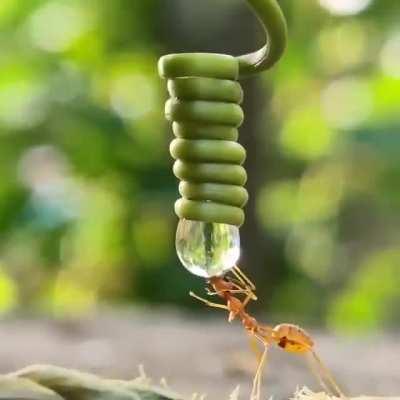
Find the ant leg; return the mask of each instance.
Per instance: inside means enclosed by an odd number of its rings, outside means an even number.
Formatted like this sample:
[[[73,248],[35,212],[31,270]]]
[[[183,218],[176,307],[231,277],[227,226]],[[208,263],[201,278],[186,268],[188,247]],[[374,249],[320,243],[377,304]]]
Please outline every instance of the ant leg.
[[[194,298],[202,302],[208,306],[216,308],[219,308],[230,311],[229,310],[229,308],[225,305],[208,301],[208,300],[198,296],[194,293],[193,292],[189,292],[189,295]]]
[[[328,393],[331,392],[337,397],[344,399],[348,399],[343,393],[336,382],[328,368],[324,364],[318,356],[314,350],[310,350],[311,360],[309,357],[310,366],[314,373],[317,377],[321,385]]]
[[[343,393],[333,377],[332,373],[329,370],[318,356],[315,351],[312,350],[311,353],[318,366],[319,366],[321,370],[332,387],[336,392],[336,393],[340,398],[347,399],[347,398]]]
[[[244,309],[250,301],[254,299],[253,296],[254,294],[252,292],[248,292],[248,293],[245,299],[243,300],[242,304],[242,308]]]
[[[242,291],[242,293],[246,293],[246,294],[250,295],[251,299],[255,301],[258,299],[256,295],[252,289],[247,283],[242,280],[237,279],[239,278],[237,276],[232,270],[232,274],[234,274],[234,277],[227,277],[229,280],[237,289]]]
[[[255,286],[245,274],[236,266],[231,270],[231,272],[237,280],[238,282],[239,283],[233,282],[237,287],[244,289],[250,296],[252,300],[257,300],[257,297],[254,292],[255,288]]]
[[[250,400],[259,400],[260,398],[261,390],[262,374],[267,356],[268,346],[265,346],[264,351],[259,361],[259,362],[253,382],[252,392],[251,393]]]
[[[216,295],[223,295],[224,293],[239,294],[246,294],[246,297],[244,301],[245,305],[251,300],[257,300],[257,297],[247,288],[239,288],[241,287],[235,284],[235,287],[238,287],[238,289],[225,290],[219,291],[215,291],[208,289],[207,290],[207,294],[211,296]]]
[[[235,265],[232,270],[232,271],[237,278],[246,286],[250,287],[252,291],[256,290],[256,286],[255,285],[245,274],[239,267]]]
[[[261,394],[262,374],[264,370],[266,360],[267,356],[267,352],[268,348],[266,346],[262,357],[260,362],[259,373],[258,385],[257,394],[257,399],[260,399],[261,395]]]
[[[244,283],[246,282],[239,282],[239,283],[232,280],[232,278],[229,278],[229,282],[233,285],[234,289],[226,290],[222,290],[218,291],[209,289],[211,288],[206,288],[208,296],[209,295],[221,295],[225,293],[245,294],[247,295],[246,299],[246,304],[251,300],[257,300],[257,297],[251,289]],[[249,298],[248,300],[247,298],[248,296]]]
[[[244,289],[237,289],[229,290],[215,291],[208,289],[207,290],[207,294],[211,296],[215,295],[219,295],[230,292],[228,293],[244,294],[248,294],[248,290]]]
[[[260,349],[258,340],[260,339],[253,334],[254,333],[248,332],[247,331],[248,335],[249,343],[249,347],[256,357],[258,363],[262,356],[262,352]],[[263,342],[262,344],[265,346],[265,345]]]
[[[314,376],[317,378],[318,382],[323,390],[327,393],[328,396],[335,396],[335,395],[325,382],[321,374],[321,373],[317,367],[314,363],[314,360],[313,360],[306,356],[308,364]]]

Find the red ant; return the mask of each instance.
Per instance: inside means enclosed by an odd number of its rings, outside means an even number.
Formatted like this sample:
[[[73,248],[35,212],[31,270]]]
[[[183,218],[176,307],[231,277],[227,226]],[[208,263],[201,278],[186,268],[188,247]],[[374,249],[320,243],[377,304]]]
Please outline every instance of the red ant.
[[[277,325],[273,328],[266,325],[259,324],[255,318],[248,314],[245,310],[246,307],[251,300],[257,300],[255,293],[255,286],[247,276],[236,266],[230,271],[231,275],[212,277],[207,282],[213,290],[208,289],[208,295],[216,295],[225,300],[226,304],[215,303],[200,297],[191,292],[190,295],[209,306],[226,310],[229,312],[228,322],[232,322],[236,317],[240,319],[244,327],[249,334],[259,340],[264,345],[264,350],[260,358],[257,370],[253,381],[253,385],[250,400],[259,400],[260,396],[262,372],[266,359],[269,346],[275,344],[287,352],[303,355],[311,355],[310,360],[315,361],[311,365],[313,372],[318,378],[325,391],[341,398],[346,399],[346,397],[340,389],[333,377],[317,355],[314,349],[314,343],[310,336],[301,328],[295,325],[286,323]],[[244,300],[240,300],[236,295],[245,294]]]

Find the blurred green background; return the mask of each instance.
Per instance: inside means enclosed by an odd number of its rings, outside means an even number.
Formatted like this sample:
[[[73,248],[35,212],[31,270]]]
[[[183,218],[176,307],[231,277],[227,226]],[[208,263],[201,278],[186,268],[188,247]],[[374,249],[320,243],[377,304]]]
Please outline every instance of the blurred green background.
[[[167,84],[159,79],[156,68],[158,57],[169,52],[204,51],[239,54],[263,44],[262,31],[243,0],[0,0],[0,312],[4,314],[34,312],[63,317],[81,315],[105,305],[156,304],[203,309],[188,297],[188,290],[202,288],[205,283],[183,270],[174,252],[174,235],[177,221],[172,206],[178,195],[167,145],[173,136],[162,115]],[[369,330],[400,326],[400,6],[399,0],[281,0],[288,21],[290,40],[287,54],[274,70],[244,81],[246,120],[239,139],[248,150],[248,187],[251,198],[246,210],[247,220],[241,231],[243,255],[242,266],[259,287],[258,312],[281,319],[309,322],[343,330]]]

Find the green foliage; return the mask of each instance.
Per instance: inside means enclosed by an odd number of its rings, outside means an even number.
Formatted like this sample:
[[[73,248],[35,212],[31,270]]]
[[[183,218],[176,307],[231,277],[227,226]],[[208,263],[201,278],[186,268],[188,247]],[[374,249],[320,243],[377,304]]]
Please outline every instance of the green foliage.
[[[162,0],[131,1],[61,0],[0,1],[0,232],[0,312],[31,308],[62,316],[85,312],[102,303],[120,302],[191,303],[186,292],[205,283],[185,273],[174,253],[175,219],[172,206],[178,193],[168,153],[169,129],[163,123],[164,83],[157,76],[156,61],[164,52],[180,51],[178,37],[187,45],[208,37],[205,30],[199,37],[192,24],[181,23],[188,12],[182,2],[170,0],[174,7],[165,7]],[[399,316],[387,311],[400,299],[400,286],[397,281],[400,197],[399,125],[400,75],[398,17],[400,9],[398,0],[363,2],[351,0],[344,11],[336,1],[285,0],[281,2],[289,23],[289,48],[282,61],[259,81],[261,96],[272,83],[271,112],[264,112],[262,99],[256,99],[257,109],[247,111],[246,118],[259,118],[259,138],[268,130],[268,148],[261,146],[249,158],[269,159],[266,168],[248,170],[260,187],[255,209],[261,227],[248,229],[252,234],[258,230],[282,264],[273,266],[262,260],[266,269],[276,268],[268,292],[259,293],[260,303],[270,304],[272,311],[328,323],[335,328],[372,328],[395,325]],[[225,2],[213,2],[213,12],[222,16],[212,33],[232,24]],[[228,38],[221,33],[222,52],[245,34],[232,32]],[[208,13],[207,3],[193,1],[192,8]],[[239,1],[228,6],[240,14]],[[369,6],[364,10],[356,7],[362,3]]]
[[[349,331],[378,330],[381,328],[383,323],[389,323],[396,320],[399,316],[398,312],[395,305],[398,301],[400,297],[398,271],[400,260],[400,252],[397,248],[378,252],[370,256],[365,263],[354,275],[345,292],[339,296],[332,306],[332,312],[330,320],[333,327],[343,328]]]
[[[272,99],[274,110],[282,127],[275,138],[276,148],[282,154],[274,165],[278,172],[273,174],[273,181],[265,185],[258,198],[257,211],[265,230],[284,242],[290,271],[273,297],[275,309],[299,318],[300,314],[326,318],[330,327],[347,331],[375,329],[396,325],[399,316],[389,307],[400,300],[400,287],[393,250],[399,247],[399,185],[394,182],[399,177],[398,134],[400,122],[396,109],[399,102],[400,65],[398,55],[399,37],[392,9],[400,10],[394,1],[388,9],[373,1],[365,12],[343,17],[328,17],[317,7],[304,0],[294,3],[288,2],[290,37],[288,52],[273,74],[275,92]],[[326,7],[340,13],[340,4],[326,0]],[[348,2],[349,9],[360,2]],[[292,278],[295,271],[301,276]]]

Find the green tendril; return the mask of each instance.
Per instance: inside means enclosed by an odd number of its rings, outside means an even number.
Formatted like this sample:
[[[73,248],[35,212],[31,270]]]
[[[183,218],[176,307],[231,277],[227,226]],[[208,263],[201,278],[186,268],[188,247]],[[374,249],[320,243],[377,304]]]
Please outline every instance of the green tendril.
[[[175,176],[182,181],[178,187],[182,197],[175,203],[175,211],[179,218],[209,222],[223,223],[239,226],[244,222],[244,213],[242,209],[247,202],[248,194],[244,187],[247,177],[246,172],[242,165],[246,156],[245,150],[238,142],[238,127],[242,124],[244,116],[240,104],[243,98],[243,93],[237,78],[270,68],[282,55],[286,45],[286,23],[276,0],[247,0],[266,29],[267,44],[258,51],[239,57],[219,54],[198,53],[175,54],[163,56],[159,62],[159,75],[168,80],[168,91],[171,98],[166,102],[165,112],[166,118],[171,122],[175,138],[171,143],[170,152],[175,161],[173,169]]]

